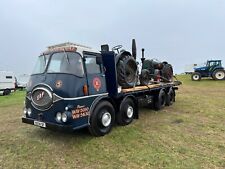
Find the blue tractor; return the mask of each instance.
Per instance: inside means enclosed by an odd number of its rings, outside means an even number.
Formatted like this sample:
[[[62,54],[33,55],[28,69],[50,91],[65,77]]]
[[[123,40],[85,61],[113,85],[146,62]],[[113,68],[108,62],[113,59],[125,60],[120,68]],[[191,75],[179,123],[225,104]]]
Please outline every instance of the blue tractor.
[[[223,67],[222,68],[221,60],[208,60],[205,66],[196,68],[194,68],[194,72],[192,73],[192,77],[191,75],[193,81],[200,81],[201,79],[202,78],[207,77],[211,77],[215,80],[224,80],[225,78],[225,71]]]

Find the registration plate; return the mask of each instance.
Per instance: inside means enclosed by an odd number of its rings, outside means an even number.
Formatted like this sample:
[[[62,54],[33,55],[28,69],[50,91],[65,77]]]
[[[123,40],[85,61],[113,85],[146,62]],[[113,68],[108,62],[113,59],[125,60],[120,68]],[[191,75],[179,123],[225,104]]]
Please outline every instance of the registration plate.
[[[46,123],[38,121],[34,121],[34,125],[37,126],[46,128]]]

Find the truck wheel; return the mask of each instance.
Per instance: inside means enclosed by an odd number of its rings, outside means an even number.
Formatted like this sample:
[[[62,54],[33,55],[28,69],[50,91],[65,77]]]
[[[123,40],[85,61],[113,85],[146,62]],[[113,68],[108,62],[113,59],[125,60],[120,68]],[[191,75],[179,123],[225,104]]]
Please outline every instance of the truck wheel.
[[[225,79],[225,70],[219,69],[218,69],[214,71],[212,75],[213,79],[216,80],[221,80]]]
[[[135,111],[134,103],[132,99],[130,98],[126,98],[125,101],[124,99],[120,105],[120,108],[119,112],[117,116],[117,123],[120,125],[126,125],[130,124],[133,120]]]
[[[168,106],[172,105],[175,100],[175,93],[173,89],[171,88],[170,88],[168,93],[166,95],[166,101],[165,105]]]
[[[192,77],[191,75],[192,81],[200,81],[201,79],[201,74],[197,72],[193,73],[192,72]]]
[[[166,94],[164,90],[162,88],[159,93],[156,97],[154,103],[154,109],[156,110],[160,110],[161,109],[165,106],[166,102]]]
[[[8,95],[12,92],[11,91],[10,89],[6,89],[3,91],[3,95]]]
[[[137,66],[136,62],[133,57],[123,54],[119,59],[117,65],[117,72],[118,84],[124,88],[130,87],[134,85],[136,82],[136,76]]]
[[[115,111],[111,103],[107,101],[101,101],[94,109],[93,113],[91,113],[90,121],[90,125],[88,128],[91,134],[95,136],[103,136],[111,131],[113,125],[115,120]]]

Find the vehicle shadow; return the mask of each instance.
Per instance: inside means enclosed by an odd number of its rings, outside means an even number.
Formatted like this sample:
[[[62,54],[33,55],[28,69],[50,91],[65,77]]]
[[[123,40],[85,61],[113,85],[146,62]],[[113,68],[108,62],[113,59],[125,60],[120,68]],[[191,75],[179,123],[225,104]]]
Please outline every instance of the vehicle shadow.
[[[31,129],[28,133],[27,131],[27,137],[43,142],[47,142],[53,144],[60,144],[64,145],[66,143],[78,143],[80,144],[88,141],[94,138],[89,132],[87,128],[80,129],[72,132],[50,130],[46,129],[36,128],[32,130]]]

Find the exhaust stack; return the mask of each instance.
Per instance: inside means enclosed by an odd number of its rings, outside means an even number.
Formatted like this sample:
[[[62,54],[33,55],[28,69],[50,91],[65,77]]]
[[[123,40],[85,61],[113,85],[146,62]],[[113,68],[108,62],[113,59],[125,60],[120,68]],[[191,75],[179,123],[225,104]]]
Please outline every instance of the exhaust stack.
[[[136,48],[136,44],[135,39],[132,39],[132,55],[136,61],[137,52]]]
[[[145,59],[144,54],[144,50],[146,49],[142,48],[142,59],[141,57],[142,65]]]

